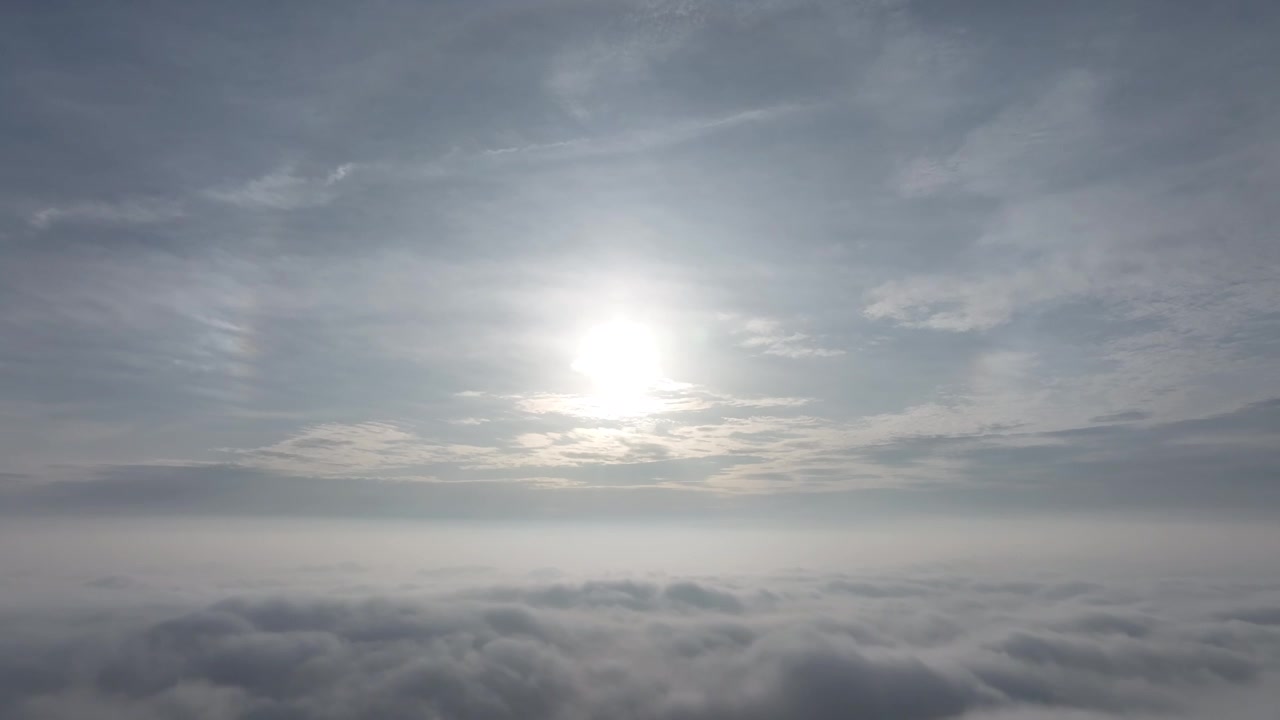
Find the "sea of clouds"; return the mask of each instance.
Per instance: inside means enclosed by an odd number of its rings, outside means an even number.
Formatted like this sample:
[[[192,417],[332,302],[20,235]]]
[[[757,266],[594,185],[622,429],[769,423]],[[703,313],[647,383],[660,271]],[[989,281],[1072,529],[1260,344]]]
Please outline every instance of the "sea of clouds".
[[[422,568],[388,573],[346,563],[287,567],[252,579],[221,577],[216,569],[178,576],[164,572],[59,578],[40,592],[44,600],[0,602],[0,717],[18,720],[117,718],[124,720],[286,720],[357,718],[577,719],[612,718],[703,720],[750,718],[926,720],[952,718],[1015,720],[1208,717],[1220,720],[1275,718],[1280,699],[1280,582],[1245,576],[1083,577],[1031,571],[968,571],[958,566],[921,566],[856,574],[796,569],[756,575],[570,574],[555,570],[501,572],[483,567]],[[16,591],[42,578],[10,573],[3,584]]]

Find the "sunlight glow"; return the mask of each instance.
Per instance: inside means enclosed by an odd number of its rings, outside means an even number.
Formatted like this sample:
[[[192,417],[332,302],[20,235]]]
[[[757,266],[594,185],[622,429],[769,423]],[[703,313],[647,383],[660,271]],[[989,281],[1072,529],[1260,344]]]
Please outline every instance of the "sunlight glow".
[[[572,369],[587,376],[594,385],[593,402],[610,415],[646,414],[655,401],[649,393],[663,378],[659,362],[657,347],[652,334],[646,326],[621,318],[616,318],[608,322],[591,328],[581,341]]]

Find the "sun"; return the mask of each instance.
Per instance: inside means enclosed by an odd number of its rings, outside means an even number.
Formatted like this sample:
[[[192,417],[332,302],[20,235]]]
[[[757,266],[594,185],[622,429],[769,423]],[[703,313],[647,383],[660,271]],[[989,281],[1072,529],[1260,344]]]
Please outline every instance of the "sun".
[[[649,329],[643,325],[621,318],[615,318],[608,322],[592,327],[582,339],[572,369],[587,376],[593,383],[596,395],[604,397],[619,397],[643,395],[662,379],[657,346]]]

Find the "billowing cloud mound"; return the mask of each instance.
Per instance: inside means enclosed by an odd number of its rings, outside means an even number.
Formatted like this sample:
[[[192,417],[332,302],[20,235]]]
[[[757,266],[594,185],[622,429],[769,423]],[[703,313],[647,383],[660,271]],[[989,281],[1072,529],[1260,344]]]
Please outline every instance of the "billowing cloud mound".
[[[276,597],[242,596],[175,613],[136,609],[108,622],[100,613],[55,632],[21,632],[5,643],[0,663],[0,715],[24,720],[64,718],[301,720],[339,718],[667,718],[675,720],[746,718],[933,720],[943,718],[1175,717],[1202,707],[1203,698],[1227,698],[1224,708],[1240,708],[1235,699],[1264,693],[1280,663],[1280,638],[1266,605],[1215,607],[1204,598],[1250,596],[1261,603],[1274,602],[1276,589],[1167,584],[1136,590],[1081,582],[992,582],[933,575],[910,578],[857,578],[797,574],[764,582],[612,579],[548,584],[525,581],[420,594],[420,589],[364,598],[296,592]]]

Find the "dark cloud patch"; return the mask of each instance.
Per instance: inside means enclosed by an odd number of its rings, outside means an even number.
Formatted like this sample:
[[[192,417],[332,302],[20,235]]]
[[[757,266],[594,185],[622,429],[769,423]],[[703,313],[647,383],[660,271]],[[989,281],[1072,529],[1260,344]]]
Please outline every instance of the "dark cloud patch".
[[[1051,584],[1041,587],[1038,593],[1047,598],[1057,600],[1072,598],[1102,591],[1104,587],[1096,583],[1081,581],[1071,581]]]
[[[1229,611],[1221,614],[1221,619],[1236,620],[1257,625],[1274,626],[1280,626],[1280,606],[1274,607],[1262,607]]]
[[[975,582],[963,577],[901,577],[862,581],[809,575],[759,584],[730,579],[666,582],[614,579],[550,585],[510,584],[428,597],[386,596],[341,599],[312,595],[233,598],[177,613],[149,609],[122,624],[98,613],[40,635],[0,641],[0,716],[21,720],[107,716],[129,720],[196,717],[214,720],[279,718],[322,720],[355,717],[416,718],[647,718],[677,720],[793,718],[800,720],[1013,717],[1032,710],[1089,711],[1116,718],[1143,711],[1176,716],[1204,697],[1251,691],[1280,663],[1280,638],[1241,635],[1233,630],[1241,612],[1205,608],[1180,617],[1057,610],[1043,604],[1045,587],[1117,588],[1095,583]],[[966,630],[923,642],[903,630],[902,618],[926,616],[947,606]],[[893,613],[870,612],[866,603],[893,602]],[[925,587],[950,590],[938,597],[903,590]],[[1148,605],[1157,608],[1168,598],[1151,595]],[[1005,610],[995,615],[980,609],[993,604]]]
[[[1254,679],[1260,670],[1256,661],[1242,654],[1218,648],[1200,647],[1179,647],[1161,648],[1150,645],[1123,641],[1111,643],[1018,631],[994,647],[998,651],[1024,664],[1124,677],[1137,677],[1145,680],[1168,684],[1189,683],[1217,680],[1239,683]]]
[[[1055,601],[1066,600],[1094,594],[1099,594],[1107,588],[1095,582],[1081,581],[1043,582],[1015,580],[976,580],[962,583],[960,586],[983,594],[1017,596],[1030,596],[1045,600]]]
[[[86,587],[111,590],[124,590],[145,587],[145,582],[128,576],[113,575],[93,579],[85,583]]]
[[[1136,615],[1130,616],[1099,612],[1080,616],[1060,623],[1056,628],[1067,633],[1079,633],[1103,635],[1111,635],[1115,634],[1138,638],[1145,637],[1153,631],[1155,621],[1151,618]]]

